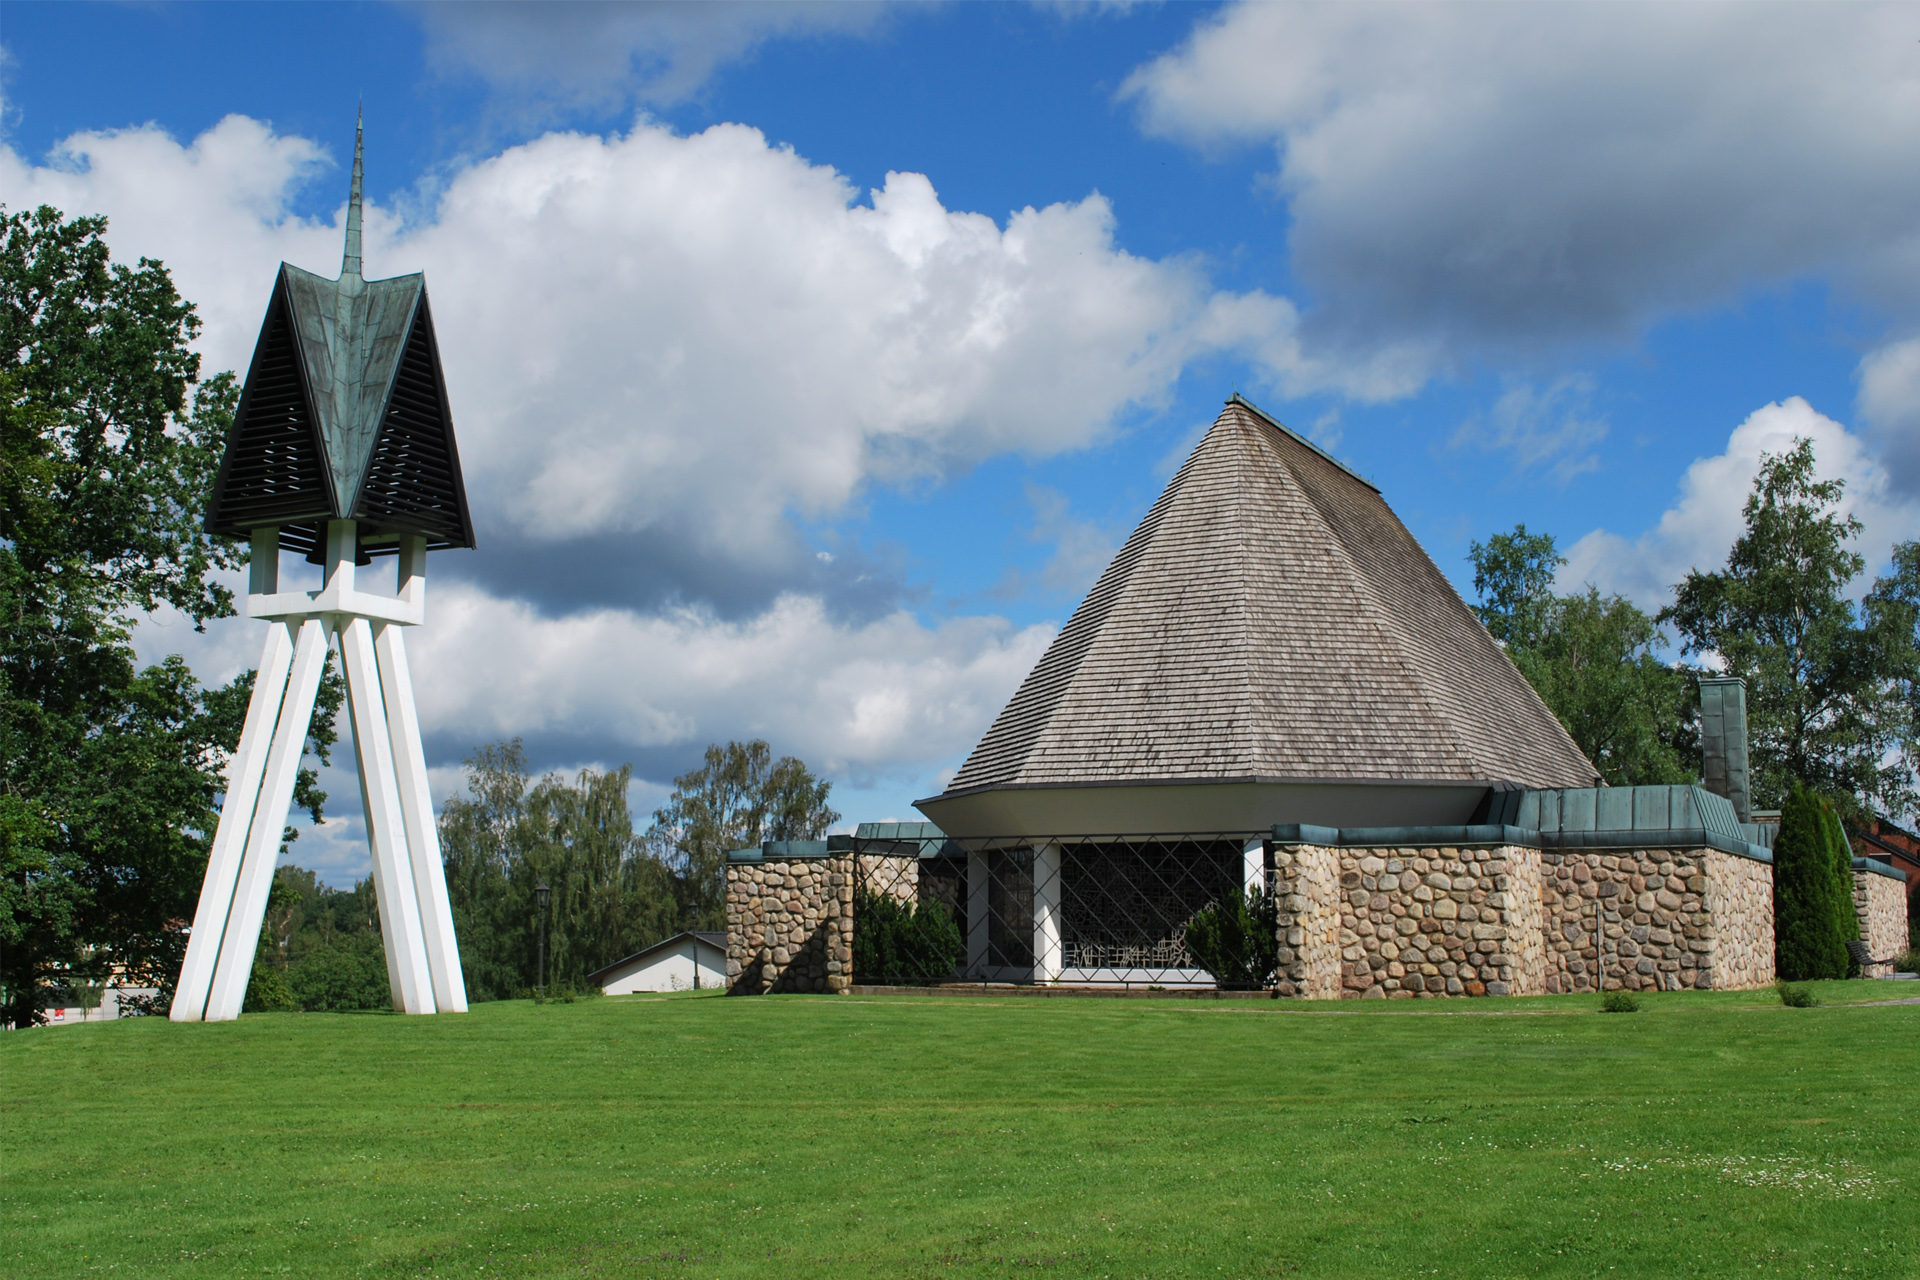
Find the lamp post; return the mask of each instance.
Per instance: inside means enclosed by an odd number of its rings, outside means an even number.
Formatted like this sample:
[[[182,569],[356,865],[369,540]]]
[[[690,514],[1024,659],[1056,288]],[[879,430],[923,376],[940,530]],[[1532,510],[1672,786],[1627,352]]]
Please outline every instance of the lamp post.
[[[546,941],[547,915],[551,897],[550,887],[544,880],[536,884],[536,901],[539,917],[539,935],[536,995],[538,1003],[544,1001],[544,958]]]

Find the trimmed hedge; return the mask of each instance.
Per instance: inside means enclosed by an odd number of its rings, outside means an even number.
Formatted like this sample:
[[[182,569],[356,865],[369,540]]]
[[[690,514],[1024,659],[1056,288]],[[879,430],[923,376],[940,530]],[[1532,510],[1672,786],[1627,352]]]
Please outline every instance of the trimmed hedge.
[[[1851,964],[1845,943],[1858,935],[1852,897],[1851,856],[1838,818],[1827,801],[1797,783],[1782,807],[1781,827],[1774,846],[1774,899],[1777,977],[1783,982],[1847,978]]]

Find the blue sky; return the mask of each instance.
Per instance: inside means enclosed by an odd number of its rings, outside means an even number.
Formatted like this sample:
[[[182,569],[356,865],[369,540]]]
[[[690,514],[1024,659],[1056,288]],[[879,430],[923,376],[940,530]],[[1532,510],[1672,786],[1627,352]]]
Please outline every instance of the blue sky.
[[[636,762],[640,810],[711,741],[756,734],[828,771],[848,819],[899,817],[942,784],[1231,390],[1241,391],[1366,474],[1469,598],[1468,544],[1519,523],[1554,533],[1584,580],[1654,607],[1686,567],[1723,558],[1759,452],[1809,434],[1866,524],[1869,560],[1916,532],[1910,495],[1920,483],[1920,17],[1909,7],[812,6],[63,5],[12,2],[5,9],[0,201],[109,214],[116,254],[162,257],[206,317],[209,368],[243,364],[279,260],[335,271],[355,105],[368,113],[369,274],[428,272],[482,547],[437,558],[429,624],[413,643],[437,791],[459,784],[459,760],[479,742],[520,733],[542,769]],[[258,624],[223,622],[203,638],[164,617],[141,629],[148,653],[184,650],[207,680],[251,665]],[[338,816],[294,851],[338,881],[365,867],[351,770],[332,770]]]

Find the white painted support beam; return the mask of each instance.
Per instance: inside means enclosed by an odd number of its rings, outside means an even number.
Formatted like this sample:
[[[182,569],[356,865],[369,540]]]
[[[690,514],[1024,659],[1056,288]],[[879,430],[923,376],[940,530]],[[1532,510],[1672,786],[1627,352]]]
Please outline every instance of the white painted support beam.
[[[388,720],[392,753],[413,884],[420,914],[424,946],[435,1005],[440,1012],[467,1012],[467,1003],[450,906],[402,630],[395,626],[381,626],[375,633],[374,644]]]
[[[1033,921],[1034,983],[1057,982],[1063,967],[1062,946],[1062,910],[1063,898],[1061,846],[1051,841],[1035,847],[1033,855]]]
[[[988,861],[985,852],[970,848],[967,856],[967,977],[982,978],[986,975],[989,957],[989,932],[990,890],[988,880]]]
[[[353,733],[375,872],[376,891],[395,1007],[403,1012],[425,1014],[437,1012],[399,792],[386,701],[383,695],[370,624],[364,617],[348,620],[339,632]]]
[[[1243,889],[1248,892],[1265,887],[1265,840],[1261,838],[1247,840],[1243,847]]]
[[[249,826],[232,905],[221,940],[205,1014],[207,1021],[232,1020],[241,1012],[277,858],[327,651],[326,629],[320,621],[309,619],[299,625],[284,699],[273,733],[257,802]]]
[[[282,708],[295,646],[288,626],[276,623],[269,628],[237,750],[227,761],[225,793],[182,969],[169,1015],[174,1022],[203,1020],[222,942],[231,910],[249,831],[253,825],[270,748]],[[260,554],[256,537],[255,556]]]

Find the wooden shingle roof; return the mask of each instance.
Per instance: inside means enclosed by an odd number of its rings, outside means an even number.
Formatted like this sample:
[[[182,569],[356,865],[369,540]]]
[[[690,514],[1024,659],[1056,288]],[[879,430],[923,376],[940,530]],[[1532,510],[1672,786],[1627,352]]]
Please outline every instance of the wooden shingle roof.
[[[995,788],[1238,779],[1356,781],[1508,781],[1535,787],[1592,787],[1597,772],[1373,487],[1235,395],[955,777],[944,796]]]

